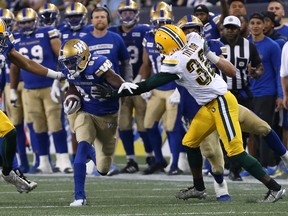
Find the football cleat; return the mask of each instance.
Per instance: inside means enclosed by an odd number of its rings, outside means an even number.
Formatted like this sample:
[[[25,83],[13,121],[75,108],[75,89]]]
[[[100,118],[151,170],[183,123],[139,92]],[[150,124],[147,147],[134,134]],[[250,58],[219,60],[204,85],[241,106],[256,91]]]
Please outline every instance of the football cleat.
[[[131,174],[139,171],[139,169],[138,165],[133,159],[129,159],[126,166],[119,172],[122,173],[127,173]]]
[[[179,175],[183,174],[183,171],[177,167],[177,168],[174,169],[172,168],[171,167],[167,174],[168,175]]]
[[[75,200],[71,203],[70,204],[69,206],[71,207],[75,207],[86,206],[87,202],[86,203],[86,199],[77,199],[79,200]]]
[[[286,190],[285,188],[281,188],[279,191],[275,191],[269,190],[263,200],[259,201],[261,202],[268,203],[273,203],[279,200],[280,199],[282,199],[285,195],[286,197]]]
[[[207,197],[207,193],[205,188],[203,191],[199,191],[193,186],[194,187],[189,187],[185,189],[181,189],[180,191],[175,194],[176,198],[186,200],[190,198],[206,199],[205,198]]]
[[[32,181],[28,180],[19,169],[15,169],[17,170],[11,170],[9,174],[10,175],[5,176],[2,172],[2,176],[3,178],[6,182],[14,185],[19,193],[24,193],[22,192],[28,193],[37,187],[37,183]]]
[[[147,175],[155,173],[164,172],[165,172],[164,169],[167,165],[167,162],[165,161],[161,162],[157,162],[153,164],[143,171],[143,175]]]
[[[218,184],[214,179],[214,189],[216,194],[217,200],[218,201],[231,201],[231,198],[228,192],[228,189],[226,180],[224,179],[222,183],[220,184]]]

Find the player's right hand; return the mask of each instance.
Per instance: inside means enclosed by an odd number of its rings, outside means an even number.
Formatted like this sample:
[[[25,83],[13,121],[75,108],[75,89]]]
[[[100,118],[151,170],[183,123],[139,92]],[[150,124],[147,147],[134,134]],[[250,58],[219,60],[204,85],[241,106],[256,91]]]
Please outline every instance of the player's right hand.
[[[18,106],[17,103],[18,98],[17,91],[16,89],[10,89],[10,103],[13,107],[17,107]]]

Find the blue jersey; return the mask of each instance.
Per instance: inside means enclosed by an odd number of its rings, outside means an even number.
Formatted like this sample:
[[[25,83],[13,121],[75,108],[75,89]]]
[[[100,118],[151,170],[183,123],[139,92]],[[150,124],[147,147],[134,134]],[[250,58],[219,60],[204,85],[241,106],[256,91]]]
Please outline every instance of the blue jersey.
[[[86,27],[86,26],[81,29],[77,30],[78,31],[74,31],[67,25],[63,25],[58,28],[61,34],[61,38],[62,44],[63,44],[67,41],[71,39],[77,38],[78,39],[84,37],[86,34],[87,36],[88,31],[88,27]]]
[[[276,32],[281,34],[288,38],[288,26],[287,25],[283,25],[282,27],[278,29],[274,29],[275,31]]]
[[[212,15],[214,16],[210,16],[209,21],[204,25],[204,29],[205,39],[208,40],[212,39],[216,39],[220,38],[220,35],[217,25],[220,19],[220,16],[222,15]]]
[[[152,69],[154,74],[156,74],[160,72],[161,64],[161,59],[162,61],[160,54],[156,48],[156,46],[154,40],[154,34],[152,30],[148,32],[145,35],[143,42],[143,46],[146,50],[149,57],[150,61],[152,65]],[[177,85],[176,85],[175,81],[173,81],[168,83],[156,88],[156,89],[161,90],[170,90],[175,89]]]
[[[14,44],[15,42],[13,34],[9,33],[9,36],[7,42],[7,47],[2,49],[0,56],[0,89],[3,91],[4,88],[6,83],[9,82],[10,78],[9,79],[10,65],[11,64],[7,56],[10,51],[14,48]]]
[[[99,69],[105,61],[110,61],[104,56],[92,54],[91,58],[86,68],[78,77],[74,77],[70,75],[69,70],[64,67],[62,71],[65,75],[69,83],[73,83],[81,93],[82,97],[82,107],[81,109],[85,112],[95,115],[101,116],[111,114],[118,112],[119,106],[119,98],[109,99],[101,99],[95,98],[91,95],[91,91],[95,88],[95,84],[103,84],[105,80],[102,76],[103,72]]]
[[[109,31],[106,32],[108,33],[104,36],[99,38],[92,35],[92,32],[89,32],[85,37],[81,38],[89,47],[91,54],[95,54],[107,56],[106,57],[112,62],[113,66],[113,70],[122,77],[124,77],[124,76],[120,70],[119,63],[120,62],[127,60],[129,60],[130,57],[128,51],[122,38],[117,34],[113,32]],[[122,72],[125,73],[125,71]]]
[[[263,40],[254,42],[250,36],[248,39],[255,44],[261,58],[262,63],[264,68],[264,72],[262,76],[258,79],[250,79],[250,89],[252,93],[255,97],[268,96],[272,96],[274,95],[278,97],[282,98],[283,96],[281,85],[280,75],[281,55],[281,50],[278,44],[267,36],[265,36]]]
[[[40,27],[33,33],[27,36],[19,32],[14,34],[15,36],[15,47],[18,52],[27,58],[32,60],[46,67],[56,70],[57,64],[58,66],[58,61],[57,57],[54,53],[51,46],[51,40],[55,38],[59,38],[58,30],[53,27]],[[33,89],[50,87],[53,83],[53,79],[45,76],[36,75],[25,70],[21,69],[21,73],[24,83],[24,88],[29,89]]]
[[[110,28],[109,29],[109,30],[118,34],[123,38],[125,44],[130,55],[130,63],[132,64],[133,70],[133,78],[135,78],[138,74],[138,73],[143,61],[142,60],[143,47],[142,44],[145,33],[151,30],[151,29],[148,25],[142,24],[137,24],[132,30],[127,33],[123,32],[121,26],[114,26]]]

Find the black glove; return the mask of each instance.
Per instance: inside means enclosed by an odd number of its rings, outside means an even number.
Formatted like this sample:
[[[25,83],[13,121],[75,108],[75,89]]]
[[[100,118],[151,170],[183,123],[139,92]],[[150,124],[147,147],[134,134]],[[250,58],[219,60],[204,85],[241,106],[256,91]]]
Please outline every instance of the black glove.
[[[113,89],[110,85],[104,83],[102,84],[97,84],[92,88],[91,89],[91,96],[94,98],[110,98],[115,97],[119,94],[117,94],[117,90]]]

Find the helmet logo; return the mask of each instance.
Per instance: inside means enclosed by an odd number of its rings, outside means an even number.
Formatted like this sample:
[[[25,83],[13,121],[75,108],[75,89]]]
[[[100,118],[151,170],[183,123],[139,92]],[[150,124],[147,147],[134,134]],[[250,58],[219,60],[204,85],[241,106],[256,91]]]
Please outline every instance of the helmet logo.
[[[85,52],[87,48],[83,41],[79,41],[75,44],[74,45],[73,47],[78,50],[78,54],[80,54],[84,52],[84,50]]]
[[[156,49],[161,53],[165,52],[164,51],[164,50],[163,46],[159,43],[157,41],[156,45]]]

